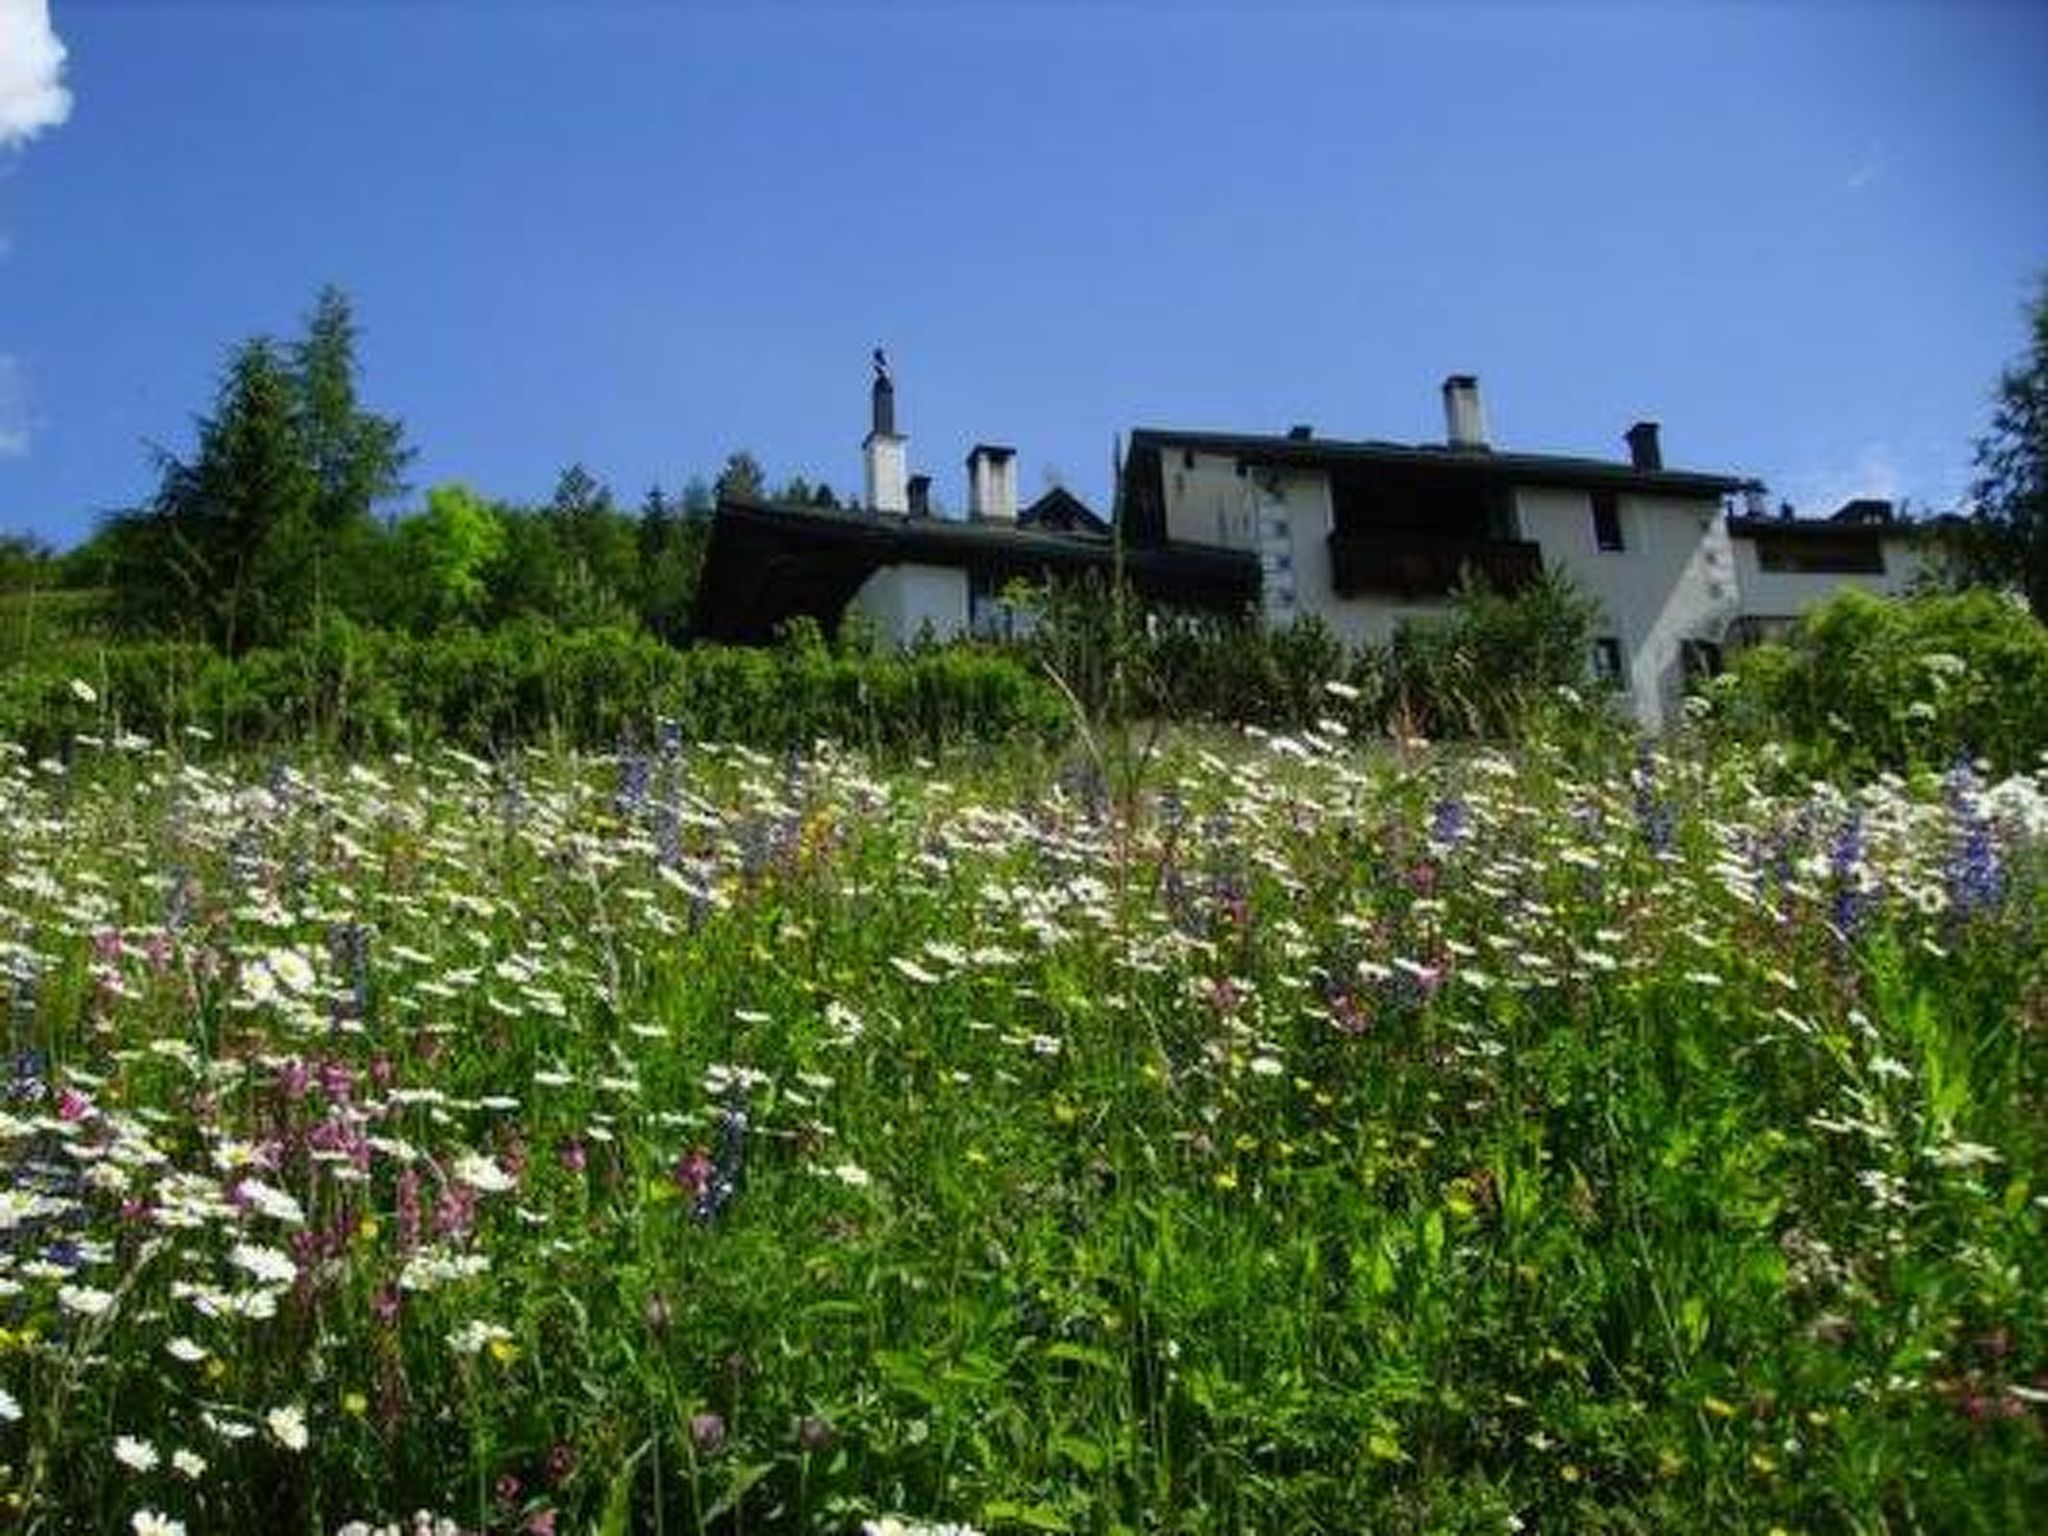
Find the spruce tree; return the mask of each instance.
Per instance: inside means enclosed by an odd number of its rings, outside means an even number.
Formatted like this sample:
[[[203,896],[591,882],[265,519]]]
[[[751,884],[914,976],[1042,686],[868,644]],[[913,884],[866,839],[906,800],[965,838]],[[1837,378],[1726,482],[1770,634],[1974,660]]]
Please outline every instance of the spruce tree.
[[[2027,358],[2002,374],[1997,394],[1998,406],[1990,432],[1976,444],[1975,511],[1968,529],[1966,555],[1972,576],[2022,591],[2035,617],[2048,622],[2048,277],[2043,277],[2041,290],[2030,308],[2031,347]]]

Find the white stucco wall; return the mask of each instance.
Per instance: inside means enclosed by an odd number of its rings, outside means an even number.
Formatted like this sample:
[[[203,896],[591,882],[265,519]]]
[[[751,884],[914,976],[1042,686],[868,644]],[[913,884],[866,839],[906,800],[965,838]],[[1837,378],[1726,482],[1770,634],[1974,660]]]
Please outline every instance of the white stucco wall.
[[[883,642],[899,646],[909,645],[928,629],[933,637],[944,641],[965,633],[969,624],[969,585],[965,569],[908,564],[884,567],[874,572],[856,593],[852,605],[865,616]]]
[[[1640,724],[1655,728],[1670,719],[1684,692],[1679,646],[1688,638],[1719,642],[1738,610],[1736,576],[1724,522],[1714,499],[1631,495],[1617,497],[1624,549],[1604,552],[1597,547],[1589,492],[1575,489],[1519,488],[1514,495],[1521,536],[1539,544],[1544,561],[1600,603],[1607,617],[1601,632],[1619,638],[1631,706]]]
[[[1600,632],[1619,639],[1630,703],[1640,723],[1653,728],[1669,720],[1684,692],[1680,644],[1695,639],[1719,643],[1738,611],[1738,572],[1716,500],[1622,494],[1617,500],[1625,548],[1611,553],[1597,549],[1588,491],[1519,487],[1513,495],[1518,537],[1538,543],[1546,565],[1555,566],[1600,604],[1608,617]],[[1168,537],[1175,541],[1252,550],[1261,560],[1262,611],[1271,623],[1315,615],[1350,645],[1386,643],[1403,623],[1443,617],[1449,603],[1339,597],[1334,589],[1329,543],[1334,516],[1328,477],[1320,471],[1255,469],[1240,477],[1231,457],[1168,448],[1161,461]]]
[[[1350,646],[1386,643],[1403,622],[1442,616],[1448,605],[1338,597],[1334,589],[1329,539],[1335,522],[1328,476],[1319,470],[1253,469],[1239,477],[1232,457],[1196,453],[1188,466],[1178,450],[1170,450],[1163,465],[1168,532],[1173,540],[1253,550],[1261,562],[1261,612],[1270,623],[1283,624],[1309,615],[1318,618]]]
[[[1887,537],[1880,541],[1884,572],[1797,572],[1764,570],[1760,564],[1756,540],[1740,535],[1730,537],[1743,618],[1791,620],[1822,604],[1844,587],[1859,587],[1882,596],[1905,595],[1931,564],[1926,551],[1915,538]]]
[[[1168,537],[1173,541],[1242,549],[1256,547],[1255,491],[1249,475],[1236,474],[1236,461],[1228,456],[1200,453],[1188,454],[1171,446],[1162,451],[1162,473]]]

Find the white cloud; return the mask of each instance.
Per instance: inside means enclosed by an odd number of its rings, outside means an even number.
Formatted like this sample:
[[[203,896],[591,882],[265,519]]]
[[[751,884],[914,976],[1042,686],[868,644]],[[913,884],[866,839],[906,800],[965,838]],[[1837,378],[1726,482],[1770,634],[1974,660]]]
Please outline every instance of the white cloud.
[[[62,124],[69,116],[73,98],[61,79],[66,50],[51,26],[47,0],[0,0],[0,150],[27,142],[42,130]]]
[[[27,456],[30,447],[31,428],[26,374],[18,360],[10,354],[0,354],[0,460]]]

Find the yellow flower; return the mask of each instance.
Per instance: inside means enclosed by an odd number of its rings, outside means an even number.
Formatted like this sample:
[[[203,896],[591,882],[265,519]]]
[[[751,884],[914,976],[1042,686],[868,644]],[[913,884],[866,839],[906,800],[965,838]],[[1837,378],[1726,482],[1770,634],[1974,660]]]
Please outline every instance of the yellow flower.
[[[359,1418],[368,1412],[368,1399],[361,1391],[351,1390],[343,1394],[341,1405],[345,1413]]]
[[[499,1364],[509,1364],[518,1357],[518,1346],[506,1338],[493,1338],[488,1345],[489,1352]]]
[[[1230,1170],[1217,1173],[1213,1177],[1214,1186],[1219,1190],[1227,1192],[1236,1190],[1240,1184],[1236,1174]]]
[[[372,1242],[380,1235],[381,1227],[375,1216],[366,1214],[358,1222],[356,1235],[361,1241]]]

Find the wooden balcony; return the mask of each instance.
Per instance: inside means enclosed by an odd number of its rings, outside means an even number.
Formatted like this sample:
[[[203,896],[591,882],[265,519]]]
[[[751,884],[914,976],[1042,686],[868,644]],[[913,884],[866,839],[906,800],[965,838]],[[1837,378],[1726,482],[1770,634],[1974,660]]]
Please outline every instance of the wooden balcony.
[[[1540,548],[1535,542],[1400,534],[1372,535],[1340,532],[1329,537],[1334,589],[1340,597],[1388,596],[1408,599],[1444,597],[1454,590],[1468,569],[1498,592],[1517,592],[1535,581],[1541,570]]]

